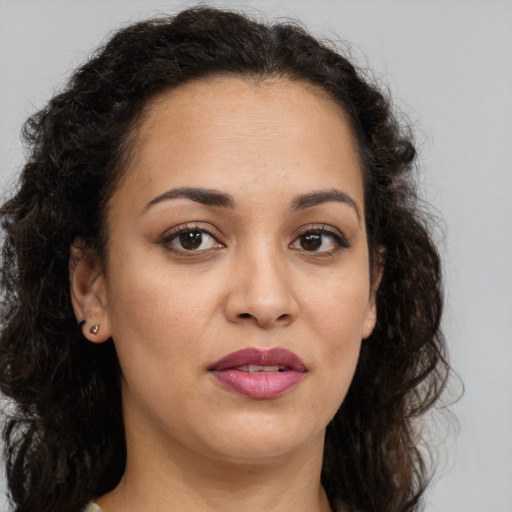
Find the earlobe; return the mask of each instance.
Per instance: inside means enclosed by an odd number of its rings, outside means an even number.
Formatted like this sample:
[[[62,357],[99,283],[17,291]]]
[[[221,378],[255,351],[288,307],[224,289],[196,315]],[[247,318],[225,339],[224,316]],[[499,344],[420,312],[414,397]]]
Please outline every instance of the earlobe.
[[[102,266],[99,257],[86,253],[80,240],[76,240],[71,246],[69,264],[70,295],[75,316],[85,338],[94,343],[100,343],[110,338],[110,331],[108,319],[105,280]]]

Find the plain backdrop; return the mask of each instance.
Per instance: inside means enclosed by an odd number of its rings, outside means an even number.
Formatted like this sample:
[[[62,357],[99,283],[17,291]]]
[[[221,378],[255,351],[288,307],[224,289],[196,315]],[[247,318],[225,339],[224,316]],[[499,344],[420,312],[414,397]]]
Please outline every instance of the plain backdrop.
[[[391,91],[399,108],[408,115],[415,126],[421,151],[422,187],[423,194],[444,219],[442,243],[447,287],[447,306],[444,325],[449,342],[452,363],[466,387],[464,397],[449,409],[459,420],[431,417],[427,423],[434,439],[440,444],[438,474],[427,496],[427,512],[512,512],[512,200],[512,1],[484,0],[477,1],[305,0],[256,0],[250,3],[225,1],[209,4],[264,12],[271,17],[300,18],[315,34],[335,40],[350,40],[354,57],[363,67],[371,67]],[[45,104],[70,73],[110,31],[122,25],[160,12],[172,12],[196,2],[60,0],[0,0],[0,175],[2,191],[6,192],[24,159],[19,135],[24,118]],[[8,511],[3,495],[5,488],[3,475],[0,479],[0,512]],[[450,388],[453,397],[461,390],[455,379]]]

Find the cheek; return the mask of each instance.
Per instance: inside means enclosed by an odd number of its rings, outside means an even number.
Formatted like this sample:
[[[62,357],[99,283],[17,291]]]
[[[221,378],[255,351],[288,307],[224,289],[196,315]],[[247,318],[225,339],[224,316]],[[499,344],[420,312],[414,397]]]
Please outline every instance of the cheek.
[[[334,379],[340,379],[344,382],[350,381],[358,359],[362,336],[362,330],[365,322],[364,305],[362,301],[355,300],[346,307],[337,306],[330,311],[326,307],[324,319],[318,322],[318,332],[323,342],[320,346],[323,347],[322,358],[327,369]]]
[[[175,361],[178,366],[180,360],[194,351],[195,344],[189,341],[201,338],[201,331],[208,316],[206,309],[211,300],[208,295],[196,293],[194,286],[161,272],[150,266],[148,271],[131,271],[126,264],[112,274],[110,281],[112,285],[108,290],[109,318],[112,335],[121,359],[131,358],[142,363],[144,360],[155,361]]]
[[[186,395],[188,402],[183,402],[182,393],[178,392],[177,381],[187,386],[192,382],[196,382],[201,373],[200,361],[202,345],[195,340],[201,339],[204,326],[197,321],[201,317],[201,304],[178,287],[173,287],[163,280],[153,279],[149,277],[145,279],[124,280],[124,285],[111,289],[112,307],[109,312],[113,339],[118,356],[125,386],[123,396],[127,406],[152,410],[159,417],[159,410],[164,416],[169,413],[169,404],[173,404],[172,410],[177,408],[182,412],[194,402],[194,392]]]
[[[357,272],[343,271],[337,275],[333,275],[320,286],[316,287],[317,292],[303,290],[301,293],[306,297],[304,308],[316,329],[328,346],[341,347],[361,341],[367,322],[368,314],[370,310],[369,293],[370,286],[366,268],[361,264],[361,270]]]
[[[317,345],[318,365],[315,369],[316,377],[322,380],[322,388],[326,392],[323,403],[320,399],[315,406],[320,414],[320,404],[326,404],[326,397],[330,408],[329,413],[332,417],[342,402],[347,392],[353,377],[358,361],[361,344],[367,322],[369,298],[369,281],[363,271],[358,274],[346,275],[336,280],[331,280],[329,287],[320,295],[310,296],[310,302],[307,307],[311,327],[319,341]],[[356,279],[356,275],[362,276]]]

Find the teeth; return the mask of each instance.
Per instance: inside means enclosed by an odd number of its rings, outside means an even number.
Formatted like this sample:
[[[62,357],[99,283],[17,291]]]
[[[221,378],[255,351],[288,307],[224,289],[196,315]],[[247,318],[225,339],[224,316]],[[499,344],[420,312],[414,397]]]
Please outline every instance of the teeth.
[[[271,366],[267,365],[242,365],[244,366],[239,366],[235,368],[236,370],[243,371],[251,373],[266,372],[280,372],[285,371],[285,368],[279,365],[275,365]]]

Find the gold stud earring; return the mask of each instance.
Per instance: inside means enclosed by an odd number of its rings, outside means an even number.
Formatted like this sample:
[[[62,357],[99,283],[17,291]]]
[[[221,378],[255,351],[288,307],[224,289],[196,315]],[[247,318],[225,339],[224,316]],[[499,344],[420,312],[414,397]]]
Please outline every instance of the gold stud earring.
[[[98,333],[99,329],[99,324],[93,324],[89,330],[89,331],[91,334],[96,335]]]

